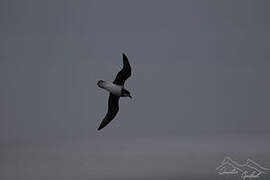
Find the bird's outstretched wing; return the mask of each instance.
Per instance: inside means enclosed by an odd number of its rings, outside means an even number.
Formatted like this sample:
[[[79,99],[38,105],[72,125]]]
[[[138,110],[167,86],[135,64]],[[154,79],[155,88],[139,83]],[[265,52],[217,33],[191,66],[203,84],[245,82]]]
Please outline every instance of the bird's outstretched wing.
[[[113,120],[117,113],[119,109],[119,96],[116,96],[110,93],[108,104],[108,109],[107,113],[105,117],[101,123],[98,129],[99,130],[101,130],[103,128]]]
[[[131,75],[131,67],[128,60],[127,56],[123,53],[123,69],[122,67],[121,71],[119,71],[113,83],[119,85],[123,86],[125,82]]]

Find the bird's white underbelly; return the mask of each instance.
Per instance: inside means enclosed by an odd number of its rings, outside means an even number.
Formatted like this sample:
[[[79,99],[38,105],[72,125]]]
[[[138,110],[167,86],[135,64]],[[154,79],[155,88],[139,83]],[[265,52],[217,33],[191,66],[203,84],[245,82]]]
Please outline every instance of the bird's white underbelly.
[[[122,86],[116,85],[110,82],[105,82],[107,83],[103,83],[101,87],[113,94],[117,96],[121,96],[121,94]]]

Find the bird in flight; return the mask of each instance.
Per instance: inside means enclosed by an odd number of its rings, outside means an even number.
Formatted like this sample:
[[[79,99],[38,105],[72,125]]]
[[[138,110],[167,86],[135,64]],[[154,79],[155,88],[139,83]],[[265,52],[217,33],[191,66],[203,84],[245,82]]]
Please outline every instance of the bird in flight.
[[[123,53],[123,68],[118,73],[114,81],[113,82],[109,82],[101,80],[98,81],[97,85],[101,88],[105,89],[106,90],[110,93],[108,103],[108,110],[106,115],[98,128],[98,131],[102,129],[110,123],[115,117],[119,110],[119,98],[122,97],[127,97],[132,98],[129,91],[125,89],[124,84],[127,79],[131,76],[131,67],[128,60],[127,56]]]

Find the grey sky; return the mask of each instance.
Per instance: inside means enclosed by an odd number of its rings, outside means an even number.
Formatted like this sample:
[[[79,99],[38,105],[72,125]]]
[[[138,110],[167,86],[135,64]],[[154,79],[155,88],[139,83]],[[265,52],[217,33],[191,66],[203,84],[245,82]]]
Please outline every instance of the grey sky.
[[[187,177],[192,170],[191,166],[182,167],[182,159],[186,163],[196,162],[200,165],[208,161],[209,153],[213,152],[212,159],[201,173],[214,173],[215,163],[221,161],[224,154],[228,155],[233,154],[243,161],[251,155],[270,167],[269,147],[266,143],[270,136],[269,109],[270,104],[269,61],[270,56],[269,45],[270,40],[269,1],[198,1],[46,1],[14,1],[2,0],[0,4],[0,143],[0,175],[1,179],[13,179],[12,173],[18,179],[40,179],[45,176],[55,179],[71,179],[75,177],[83,179],[130,178],[142,178],[144,173],[149,177]],[[112,81],[122,65],[121,55],[124,51],[128,56],[134,73],[126,84],[134,99],[120,99],[120,111],[115,120],[101,132],[95,131],[107,110],[107,93],[97,87],[96,82],[101,79]],[[248,144],[248,139],[257,139],[252,142],[253,149]],[[123,175],[117,166],[127,169]],[[220,142],[229,146],[216,148]],[[193,148],[198,151],[190,152]],[[200,152],[208,155],[201,156]]]

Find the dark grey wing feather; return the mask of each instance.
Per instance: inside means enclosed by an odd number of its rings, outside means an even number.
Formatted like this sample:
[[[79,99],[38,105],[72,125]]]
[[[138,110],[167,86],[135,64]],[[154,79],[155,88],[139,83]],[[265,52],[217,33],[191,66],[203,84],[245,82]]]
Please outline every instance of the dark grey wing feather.
[[[122,67],[121,71],[119,71],[113,83],[118,85],[122,85],[123,86],[125,82],[131,75],[131,67],[128,60],[127,56],[123,53],[123,69]]]
[[[113,120],[117,113],[119,109],[119,96],[116,96],[110,93],[108,104],[108,109],[107,113],[105,117],[101,123],[98,129],[99,130],[101,130],[103,128]]]

